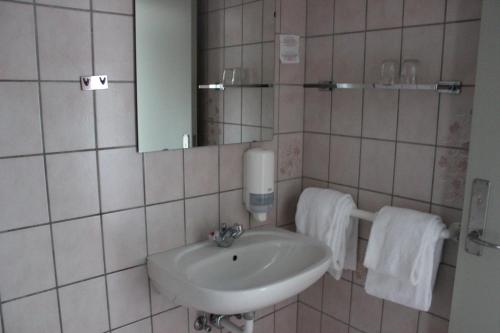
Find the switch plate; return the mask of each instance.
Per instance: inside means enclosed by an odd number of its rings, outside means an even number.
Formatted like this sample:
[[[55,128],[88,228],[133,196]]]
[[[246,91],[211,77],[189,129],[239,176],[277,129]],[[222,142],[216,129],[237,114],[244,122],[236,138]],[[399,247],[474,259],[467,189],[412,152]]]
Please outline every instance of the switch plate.
[[[108,89],[108,80],[107,75],[100,75],[96,76],[84,76],[80,77],[81,89],[85,91],[94,90],[99,90]]]

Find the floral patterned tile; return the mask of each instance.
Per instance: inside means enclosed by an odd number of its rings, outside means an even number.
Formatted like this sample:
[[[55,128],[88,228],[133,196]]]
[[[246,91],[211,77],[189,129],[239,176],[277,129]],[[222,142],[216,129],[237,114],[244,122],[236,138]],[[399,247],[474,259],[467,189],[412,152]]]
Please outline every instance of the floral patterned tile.
[[[463,204],[465,183],[466,178],[468,153],[464,150],[443,148],[438,148],[437,153],[434,177],[433,198],[433,202],[436,203],[456,208],[461,208]]]

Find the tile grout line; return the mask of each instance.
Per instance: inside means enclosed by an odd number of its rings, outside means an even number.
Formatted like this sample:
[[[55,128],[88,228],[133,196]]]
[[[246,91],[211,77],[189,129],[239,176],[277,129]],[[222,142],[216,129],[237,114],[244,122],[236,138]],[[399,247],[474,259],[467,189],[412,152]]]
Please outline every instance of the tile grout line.
[[[45,188],[47,199],[47,211],[49,220],[48,223],[50,235],[51,247],[54,275],[54,287],[56,294],[59,329],[61,333],[64,333],[62,321],[61,303],[58,285],[59,285],[57,270],[57,264],[55,246],[54,233],[52,221],[52,213],[50,195],[50,190],[48,170],[48,165],[46,153],[45,140],[44,120],[43,113],[43,103],[41,82],[38,82],[38,95],[39,111],[41,135],[42,152],[44,168]],[[33,4],[33,9],[35,44],[35,53],[37,68],[37,78],[40,79],[41,77],[39,41],[38,16],[38,11],[36,5]]]
[[[101,234],[101,241],[103,264],[104,281],[106,301],[106,305],[108,325],[110,331],[112,328],[110,303],[108,279],[108,272],[106,258],[104,227],[103,213],[102,209],[103,205],[100,166],[100,154],[97,148],[95,153],[96,163],[96,169],[99,210],[99,218]],[[95,76],[95,59],[96,57],[95,52],[94,29],[94,21],[93,0],[89,0],[90,12],[90,38],[92,73]],[[97,96],[96,91],[92,91],[93,110],[94,120],[94,133],[95,147],[98,148],[99,144],[98,114],[97,109]]]

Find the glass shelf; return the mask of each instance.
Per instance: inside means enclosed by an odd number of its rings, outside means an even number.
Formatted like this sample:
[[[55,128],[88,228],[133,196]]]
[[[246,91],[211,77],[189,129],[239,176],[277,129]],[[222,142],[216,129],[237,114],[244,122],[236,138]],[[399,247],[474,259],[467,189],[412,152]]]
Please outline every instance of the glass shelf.
[[[214,83],[216,84],[212,84],[198,85],[198,89],[220,90],[224,90],[227,88],[268,88],[273,87],[273,84],[251,84],[231,85],[225,85],[222,83]]]
[[[394,90],[408,90],[431,91],[435,91],[439,93],[454,94],[461,94],[462,83],[459,81],[440,81],[436,83],[424,84],[395,84],[389,85],[374,83],[368,83],[364,84],[360,83],[335,83],[330,81],[328,82],[310,83],[304,84],[304,88],[316,88],[321,90],[348,89],[371,89]]]

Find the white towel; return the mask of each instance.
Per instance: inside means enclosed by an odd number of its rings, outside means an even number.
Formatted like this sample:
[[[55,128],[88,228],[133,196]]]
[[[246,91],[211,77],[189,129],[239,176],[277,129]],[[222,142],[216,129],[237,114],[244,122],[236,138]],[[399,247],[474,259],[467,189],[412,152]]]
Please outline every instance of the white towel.
[[[384,207],[378,213],[373,224],[365,256],[364,265],[369,269],[365,285],[365,289],[368,294],[423,311],[428,311],[431,305],[433,289],[441,255],[443,240],[439,235],[446,227],[439,216],[419,212],[412,210],[393,207]]]
[[[331,248],[333,257],[329,272],[336,280],[340,279],[343,269],[356,270],[357,256],[358,219],[349,217],[351,212],[356,207],[352,197],[348,194],[341,193],[333,190],[316,188],[307,188],[302,193],[299,200],[295,219],[298,232],[315,238],[325,243]]]

